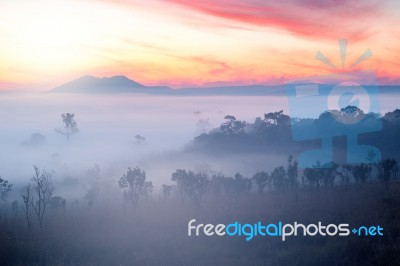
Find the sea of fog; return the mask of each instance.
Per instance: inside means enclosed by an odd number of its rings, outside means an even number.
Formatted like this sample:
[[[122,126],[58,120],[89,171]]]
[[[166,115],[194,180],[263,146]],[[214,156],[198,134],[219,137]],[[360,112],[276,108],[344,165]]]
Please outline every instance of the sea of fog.
[[[208,120],[211,127],[218,127],[223,121],[225,115],[233,115],[238,119],[252,122],[264,113],[282,110],[288,115],[288,101],[286,97],[256,96],[186,96],[122,95],[95,95],[77,94],[73,95],[61,94],[37,93],[39,94],[0,94],[0,139],[1,143],[0,154],[0,175],[13,183],[26,182],[32,177],[32,165],[35,164],[55,171],[55,176],[60,179],[70,176],[78,178],[85,175],[88,169],[97,164],[101,167],[102,175],[115,179],[123,174],[127,167],[140,165],[153,176],[153,180],[162,183],[169,180],[171,171],[178,166],[179,162],[169,164],[167,160],[156,160],[152,162],[150,158],[168,158],[170,154],[179,153],[199,132],[197,122],[201,119]],[[72,136],[69,144],[64,136],[56,133],[55,128],[63,127],[61,113],[74,113],[80,132]],[[398,97],[391,95],[380,97],[381,114],[398,108]],[[24,145],[33,133],[39,133],[45,136],[44,144],[37,146]],[[146,137],[146,144],[142,145],[135,143],[136,134]],[[229,169],[234,172],[241,169]]]

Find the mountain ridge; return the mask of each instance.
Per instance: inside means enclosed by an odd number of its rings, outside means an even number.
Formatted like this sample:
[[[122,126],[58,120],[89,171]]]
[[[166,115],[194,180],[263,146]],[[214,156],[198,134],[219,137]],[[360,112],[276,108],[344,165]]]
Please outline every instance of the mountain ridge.
[[[64,93],[139,93],[141,92],[146,93],[150,92],[153,93],[159,90],[171,90],[171,88],[164,86],[146,86],[128,78],[122,75],[118,75],[109,77],[95,77],[90,75],[86,75],[81,77],[54,88],[49,92]]]
[[[261,84],[247,85],[217,86],[213,87],[194,87],[175,89],[165,86],[147,86],[133,80],[132,80],[125,76],[119,75],[108,77],[97,77],[89,75],[86,75],[71,81],[70,81],[51,90],[48,92],[55,93],[81,93],[85,94],[104,93],[108,94],[121,93],[144,94],[169,95],[180,95],[184,96],[197,95],[211,96],[216,95],[261,96],[279,96],[286,95],[286,84],[276,85],[259,85]],[[380,93],[396,93],[400,92],[400,87],[395,85],[389,86],[377,86]],[[336,85],[331,84],[318,84],[323,89],[330,89]],[[310,84],[317,84],[310,82],[308,83],[299,83],[299,85]]]

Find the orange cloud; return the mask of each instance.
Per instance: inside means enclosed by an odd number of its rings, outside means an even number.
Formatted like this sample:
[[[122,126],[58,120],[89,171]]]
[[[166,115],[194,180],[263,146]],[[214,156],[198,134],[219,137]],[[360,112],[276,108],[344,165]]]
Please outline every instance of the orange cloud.
[[[362,52],[369,48],[373,51],[373,59],[360,65],[360,69],[377,68],[378,80],[391,83],[398,82],[400,77],[398,58],[400,30],[392,26],[399,24],[398,11],[385,1],[364,0],[344,1],[291,0],[278,2],[267,0],[199,0],[195,1],[183,0],[93,0],[82,2],[78,0],[62,1],[56,5],[47,0],[47,7],[34,9],[36,13],[31,14],[34,4],[26,7],[19,1],[0,5],[1,9],[0,38],[2,44],[0,68],[0,89],[23,84],[39,84],[34,88],[47,89],[79,76],[90,74],[98,76],[125,75],[144,84],[178,87],[226,84],[275,84],[302,77],[331,74],[335,72],[316,60],[315,53],[319,50],[331,59],[334,64],[341,65],[337,42],[337,38],[348,38],[348,62],[353,62]]]

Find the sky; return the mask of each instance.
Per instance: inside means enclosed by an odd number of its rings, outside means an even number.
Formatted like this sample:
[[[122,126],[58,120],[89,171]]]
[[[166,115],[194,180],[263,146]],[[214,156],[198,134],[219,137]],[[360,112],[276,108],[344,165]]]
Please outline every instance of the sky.
[[[122,75],[146,85],[166,85],[174,88],[208,86],[257,84],[274,85],[298,79],[316,79],[321,76],[343,73],[357,77],[364,83],[374,82],[363,71],[372,70],[378,84],[400,84],[400,26],[400,4],[395,1],[346,0],[328,1],[302,0],[276,1],[260,0],[130,0],[34,0],[0,0],[0,90],[21,90],[44,91],[84,75],[103,77]],[[346,59],[342,68],[338,39],[347,39]],[[328,59],[335,68],[316,59],[318,51]],[[368,56],[362,63],[352,66],[365,51]]]

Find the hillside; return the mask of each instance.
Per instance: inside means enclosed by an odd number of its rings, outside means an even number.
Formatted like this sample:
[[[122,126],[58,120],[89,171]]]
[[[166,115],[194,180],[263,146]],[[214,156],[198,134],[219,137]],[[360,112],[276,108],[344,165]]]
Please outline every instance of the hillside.
[[[161,94],[171,89],[170,88],[161,86],[147,86],[143,85],[124,76],[116,76],[99,78],[87,75],[79,78],[57,87],[51,90],[50,92],[63,93],[161,93]]]

